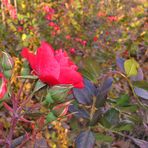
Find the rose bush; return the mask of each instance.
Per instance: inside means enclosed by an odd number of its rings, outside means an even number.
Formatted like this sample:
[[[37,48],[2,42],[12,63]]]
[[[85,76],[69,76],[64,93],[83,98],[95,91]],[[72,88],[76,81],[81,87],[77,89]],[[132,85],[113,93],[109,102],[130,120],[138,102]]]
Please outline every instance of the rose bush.
[[[76,71],[78,70],[78,68],[69,58],[66,52],[67,51],[62,51],[62,49],[55,51],[54,50],[51,45],[43,41],[41,44],[41,45],[37,50],[36,54],[31,53],[27,48],[24,48],[21,53],[21,55],[29,61],[30,65],[33,70],[34,73],[38,76],[40,80],[48,84],[48,85],[65,84],[71,84],[75,87],[77,88],[81,88],[84,86],[83,81],[83,79],[80,73]]]

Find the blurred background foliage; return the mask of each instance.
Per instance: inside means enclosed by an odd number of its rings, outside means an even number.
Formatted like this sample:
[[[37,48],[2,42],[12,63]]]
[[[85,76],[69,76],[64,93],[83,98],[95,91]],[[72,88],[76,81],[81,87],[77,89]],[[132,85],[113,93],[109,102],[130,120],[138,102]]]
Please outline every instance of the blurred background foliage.
[[[79,67],[79,69],[86,78],[97,84],[100,80],[100,76],[116,68],[116,56],[120,56],[126,59],[134,58],[138,62],[144,73],[144,80],[148,80],[148,56],[147,45],[148,35],[147,31],[148,27],[147,18],[147,10],[148,4],[146,0],[66,0],[8,0],[16,10],[17,17],[13,18],[10,13],[1,0],[0,19],[0,57],[2,57],[2,51],[9,53],[15,62],[13,71],[7,70],[5,74],[9,79],[11,74],[11,83],[13,86],[14,92],[17,92],[23,82],[15,77],[22,75],[30,74],[30,70],[27,63],[24,62],[20,56],[20,52],[23,47],[27,47],[34,52],[39,46],[41,40],[44,40],[50,43],[56,49],[62,49],[66,50]],[[107,107],[108,111],[105,113],[100,122],[104,127],[102,128],[100,124],[92,129],[98,134],[95,135],[98,145],[103,142],[108,143],[114,142],[118,145],[125,147],[130,147],[129,143],[120,137],[115,137],[109,129],[111,128],[117,132],[123,131],[138,138],[146,139],[144,127],[141,122],[142,120],[147,121],[146,112],[139,111],[140,117],[136,114],[138,107],[132,99],[133,97],[126,82],[119,77],[115,76],[113,81],[116,82],[109,93],[109,97]],[[75,136],[85,124],[81,118],[78,124],[76,119],[71,119],[72,122],[68,121],[68,125],[64,123],[56,122],[50,127],[46,128],[44,131],[37,134],[38,140],[43,136],[47,139],[48,143],[51,147],[59,147],[64,148],[69,147],[66,145],[73,145],[72,140]],[[31,91],[32,80],[27,80],[24,90],[24,96]],[[43,96],[43,90],[35,95],[36,100],[42,100]],[[0,121],[5,123],[6,129],[10,127],[9,119],[5,119],[1,118]],[[69,135],[73,138],[69,139],[68,138],[67,128],[72,131]],[[41,107],[40,112],[47,112],[47,108]],[[119,125],[114,126],[120,119],[124,119]],[[46,12],[46,6],[52,8],[50,12]],[[18,127],[23,131],[27,127],[23,126]],[[52,128],[54,129],[50,134],[48,130]],[[15,133],[15,136],[21,135],[21,133]],[[134,122],[138,125],[136,126],[132,123]],[[34,127],[28,127],[32,130]],[[33,100],[30,104],[34,104]],[[39,118],[37,122],[41,122]],[[107,131],[107,135],[103,134]],[[36,146],[38,143],[36,140]]]

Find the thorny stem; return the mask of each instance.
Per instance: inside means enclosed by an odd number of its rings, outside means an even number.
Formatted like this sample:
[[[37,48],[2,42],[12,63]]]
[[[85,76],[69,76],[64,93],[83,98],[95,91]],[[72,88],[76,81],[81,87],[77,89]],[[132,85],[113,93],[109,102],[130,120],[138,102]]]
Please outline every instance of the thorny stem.
[[[9,132],[7,139],[8,148],[9,147],[11,147],[13,135],[13,132],[16,126],[18,120],[19,119],[15,117],[15,115],[14,113],[11,121],[12,125]]]
[[[15,129],[17,122],[19,119],[21,111],[21,109],[22,111],[24,104],[25,106],[28,101],[29,98],[30,100],[30,94],[25,102],[24,102],[22,106],[20,104],[20,106],[17,110],[17,104],[15,104],[16,102],[13,104],[14,112],[12,117],[11,124],[12,125],[10,129],[9,133],[7,137],[6,142],[8,144],[8,148],[10,148],[12,143],[13,135],[13,133]],[[17,100],[20,98],[24,85],[26,81],[25,80],[21,87],[16,97]],[[32,97],[32,94],[31,95]]]

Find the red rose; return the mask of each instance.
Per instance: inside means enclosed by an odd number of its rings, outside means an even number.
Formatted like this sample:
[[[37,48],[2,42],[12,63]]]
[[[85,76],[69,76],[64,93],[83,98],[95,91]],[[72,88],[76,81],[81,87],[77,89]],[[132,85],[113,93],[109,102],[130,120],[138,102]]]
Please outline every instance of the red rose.
[[[29,61],[31,67],[34,71],[34,72],[39,78],[41,80],[49,85],[64,84],[72,84],[74,87],[81,88],[84,86],[83,81],[81,74],[77,72],[78,67],[70,60],[66,52],[61,49],[56,51],[52,48],[52,46],[45,42],[42,42],[40,47],[37,49],[37,53],[35,54],[31,53],[27,48],[24,48],[21,53],[21,55]]]
[[[1,100],[4,96],[7,90],[7,89],[6,85],[7,81],[3,74],[1,73],[0,72],[0,77],[1,81],[0,86],[0,98]]]

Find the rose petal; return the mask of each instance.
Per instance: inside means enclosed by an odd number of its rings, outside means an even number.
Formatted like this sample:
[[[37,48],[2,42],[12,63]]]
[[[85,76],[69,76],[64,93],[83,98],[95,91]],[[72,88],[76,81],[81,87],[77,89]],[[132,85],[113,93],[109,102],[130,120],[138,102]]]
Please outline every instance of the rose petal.
[[[36,70],[39,76],[40,77],[44,78],[45,77],[55,77],[53,78],[58,79],[60,72],[60,66],[56,59],[55,60],[53,50],[51,46],[45,42],[42,42],[41,46],[42,47],[38,48],[37,53],[37,60],[36,64],[37,66],[37,70]]]
[[[61,68],[59,80],[60,84],[71,84],[75,87],[80,88],[84,87],[83,80],[81,74],[76,71],[73,70],[67,67],[65,68]]]
[[[23,48],[22,53],[21,51],[21,56],[25,58],[29,61],[31,67],[35,72],[37,69],[37,64],[36,66],[37,61],[36,56],[32,53],[30,52],[28,48]]]
[[[59,50],[57,50],[55,56],[56,59],[59,63],[61,67],[70,67],[74,70],[77,70],[78,68],[69,58],[67,54],[68,53],[64,51],[63,53],[62,49]]]

